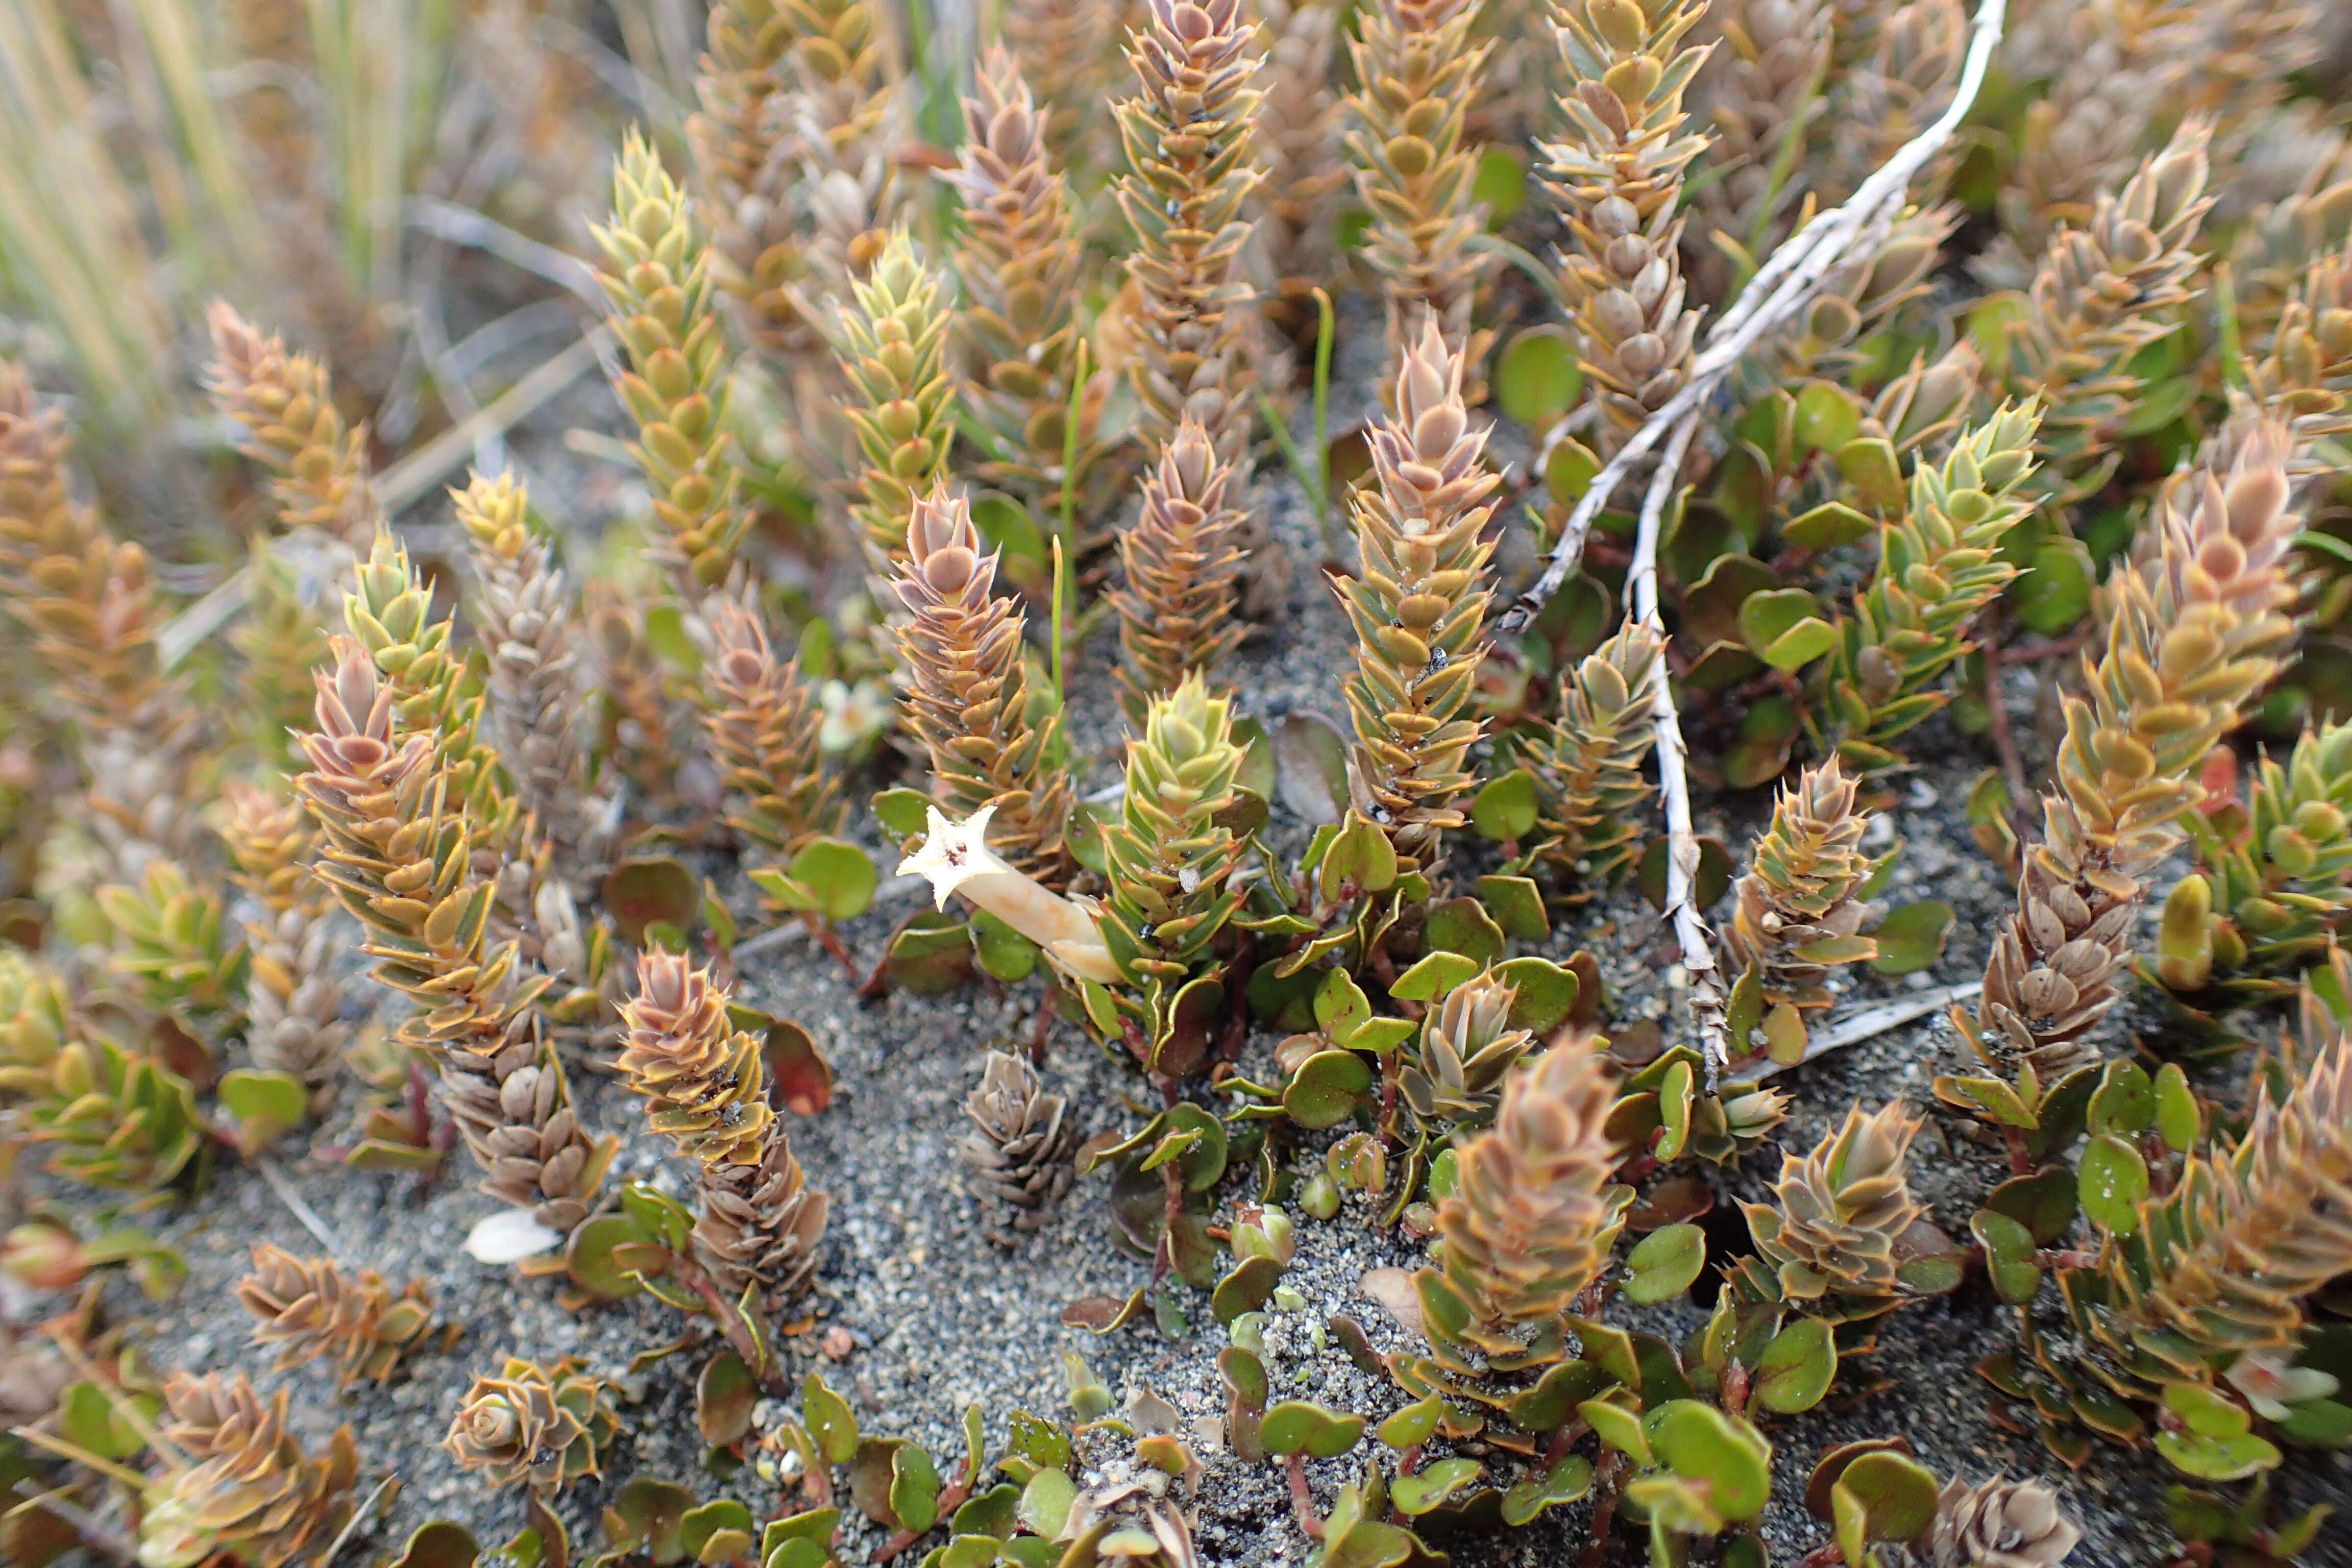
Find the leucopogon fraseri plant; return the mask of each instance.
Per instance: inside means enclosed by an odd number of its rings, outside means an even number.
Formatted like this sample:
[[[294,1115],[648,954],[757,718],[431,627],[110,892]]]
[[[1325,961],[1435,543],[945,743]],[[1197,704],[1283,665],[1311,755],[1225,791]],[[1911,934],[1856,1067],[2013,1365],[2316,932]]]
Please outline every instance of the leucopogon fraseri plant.
[[[619,25],[650,110],[698,109],[623,142],[592,269],[467,206],[503,153],[404,210],[440,269],[386,331],[416,346],[387,401],[341,392],[307,339],[213,312],[214,464],[167,516],[118,442],[66,443],[77,405],[0,375],[0,649],[28,671],[0,700],[1,1058],[0,1140],[47,1169],[0,1266],[47,1282],[115,1266],[169,1288],[142,1214],[335,1181],[337,1163],[425,1180],[458,1141],[482,1173],[469,1256],[521,1268],[516,1321],[649,1295],[679,1313],[662,1345],[581,1354],[509,1338],[428,1415],[454,1463],[522,1513],[512,1568],[568,1561],[554,1495],[610,1470],[599,1562],[1220,1562],[1249,1466],[1278,1466],[1301,1552],[1394,1566],[1549,1513],[1603,1552],[1622,1525],[1659,1561],[1763,1562],[1798,1489],[1831,1535],[1808,1560],[2053,1563],[2107,1534],[2058,1489],[1860,1440],[1792,1470],[1790,1418],[1853,1390],[1861,1357],[1906,1389],[1927,1313],[2022,1308],[2017,1352],[1986,1372],[2062,1463],[2134,1436],[2200,1487],[2252,1481],[2340,1428],[2326,1280],[2339,1266],[2340,627],[2352,591],[2322,542],[2342,532],[2347,151],[2291,6],[2011,17],[2000,1],[1560,0],[1339,7],[1153,0],[1136,15],[1015,0],[951,39],[866,0],[723,0],[695,48],[651,13]],[[288,1563],[331,1552],[369,1483],[414,1457],[299,1446],[249,1387],[159,1384],[85,1322],[55,1330],[79,1384],[0,1379],[49,1490],[99,1555]],[[810,1366],[858,1356],[872,1214],[911,1203],[1010,1257],[1098,1280],[1063,1324],[1112,1333],[1149,1317],[1223,1412],[1071,1373],[1071,1421],[982,1405],[944,1458],[863,1420]],[[396,1382],[478,1309],[463,1288],[395,1291],[372,1235],[314,1257],[262,1249],[238,1294],[289,1377]],[[1943,840],[1958,755],[2023,800],[2057,754],[1979,989],[1953,985],[1945,937],[1982,916]],[[1826,1099],[1843,1047],[1950,1007],[1979,1067],[1903,1037],[1944,1100],[1995,1123],[2010,1178],[1980,1193],[1901,1096]],[[646,1396],[684,1395],[712,1463],[695,1490],[624,1470]],[[2253,1488],[2171,1514],[2212,1555],[2307,1540]],[[2233,1059],[2221,1047],[2307,986],[2303,1037]],[[2142,971],[2173,990],[2126,1058],[2118,1020]],[[1335,1226],[1381,1262],[1334,1310]],[[475,297],[508,264],[599,301],[586,324],[516,277]],[[2147,931],[2151,879],[2185,845],[2199,859]],[[853,1149],[848,1125],[887,1097],[904,1136]],[[543,378],[518,362],[566,321],[583,337]],[[1069,1239],[1107,1218],[1120,1257],[1072,1258]],[[882,1175],[950,1149],[964,1177]],[[614,405],[564,390],[601,358]],[[438,1525],[405,1568],[465,1556]],[[1928,1215],[1974,1209],[1964,1251]]]

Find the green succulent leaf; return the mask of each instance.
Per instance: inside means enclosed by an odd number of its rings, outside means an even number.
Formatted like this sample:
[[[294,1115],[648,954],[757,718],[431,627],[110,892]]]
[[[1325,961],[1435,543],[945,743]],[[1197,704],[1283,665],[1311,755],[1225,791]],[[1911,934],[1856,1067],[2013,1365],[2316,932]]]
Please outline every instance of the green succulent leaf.
[[[1819,1320],[1800,1316],[1781,1330],[1766,1347],[1756,1368],[1753,1395],[1765,1408],[1780,1414],[1796,1414],[1812,1408],[1824,1396],[1835,1376],[1839,1358],[1829,1327]]]
[[[1499,842],[1515,841],[1527,836],[1535,826],[1538,816],[1538,797],[1535,777],[1524,769],[1513,769],[1487,782],[1474,797],[1471,809],[1472,826],[1483,837]]]
[[[2150,1191],[2147,1167],[2137,1147],[2110,1132],[2091,1137],[2084,1146],[2078,1169],[2078,1191],[2083,1212],[2111,1235],[2127,1238],[2139,1229],[2139,1207]]]
[[[1362,1415],[1338,1414],[1310,1401],[1286,1400],[1275,1404],[1266,1413],[1261,1424],[1261,1436],[1268,1452],[1278,1455],[1303,1453],[1317,1458],[1335,1458],[1350,1450],[1361,1438],[1366,1424]]]
[[[1867,934],[1876,942],[1877,954],[1871,964],[1881,974],[1900,975],[1927,969],[1940,958],[1958,919],[1952,905],[1941,900],[1925,900],[1905,905],[1891,911]]]
[[[1674,1299],[1687,1290],[1705,1267],[1706,1256],[1706,1234],[1696,1225],[1676,1224],[1654,1231],[1635,1246],[1626,1259],[1623,1290],[1628,1300],[1639,1304],[1653,1304]]]
[[[1576,355],[1564,330],[1555,323],[1542,323],[1517,332],[1505,348],[1497,363],[1494,381],[1497,403],[1506,416],[1536,429],[1543,428],[1573,405],[1583,381]]]
[[[827,1465],[848,1464],[856,1456],[861,1442],[856,1420],[847,1403],[826,1384],[821,1373],[810,1372],[803,1384],[801,1414]]]
[[[2276,1467],[2284,1458],[2279,1449],[2264,1438],[2249,1434],[2224,1437],[2204,1436],[2184,1432],[2158,1431],[2155,1440],[2159,1453],[2179,1470],[2196,1479],[2210,1481],[2242,1480]]]
[[[1440,1507],[1477,1479],[1482,1468],[1476,1460],[1455,1458],[1438,1461],[1413,1474],[1395,1477],[1389,1489],[1396,1510],[1409,1516],[1420,1516]]]
[[[1531,1476],[1513,1484],[1504,1494],[1500,1509],[1505,1522],[1516,1528],[1530,1522],[1547,1509],[1580,1500],[1590,1491],[1594,1478],[1591,1462],[1579,1454],[1563,1457],[1539,1476]]]

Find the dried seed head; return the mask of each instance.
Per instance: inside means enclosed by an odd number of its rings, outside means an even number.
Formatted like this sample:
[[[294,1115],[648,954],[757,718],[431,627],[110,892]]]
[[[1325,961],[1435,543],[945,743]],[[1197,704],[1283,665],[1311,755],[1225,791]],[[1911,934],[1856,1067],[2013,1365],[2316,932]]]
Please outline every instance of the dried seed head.
[[[1955,1478],[1943,1488],[1924,1547],[1933,1568],[2058,1568],[2082,1537],[2079,1528],[2061,1510],[2056,1495],[2046,1484],[2033,1479],[2013,1483],[1998,1477],[1972,1487]]]
[[[1492,332],[1473,332],[1472,318],[1497,258],[1473,244],[1484,224],[1474,193],[1478,156],[1465,136],[1465,115],[1479,95],[1492,41],[1473,40],[1482,0],[1384,0],[1363,14],[1360,36],[1349,46],[1360,89],[1349,96],[1348,142],[1360,198],[1373,215],[1363,254],[1381,280],[1387,312],[1390,373],[1393,375],[1427,317],[1435,321],[1449,349],[1465,356],[1466,403],[1484,401],[1481,367]]]
[[[964,1111],[972,1125],[956,1149],[975,1196],[1001,1200],[1016,1210],[1015,1228],[1036,1229],[1071,1185],[1079,1129],[1061,1096],[1046,1093],[1035,1071],[1018,1058],[992,1051],[988,1056],[982,1079],[965,1101]]]

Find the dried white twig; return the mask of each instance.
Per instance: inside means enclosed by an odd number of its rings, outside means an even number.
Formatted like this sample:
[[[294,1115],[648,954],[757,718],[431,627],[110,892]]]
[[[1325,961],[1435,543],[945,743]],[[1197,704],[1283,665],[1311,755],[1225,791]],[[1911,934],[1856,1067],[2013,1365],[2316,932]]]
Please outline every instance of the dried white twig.
[[[1642,459],[1663,444],[1643,504],[1626,592],[1631,616],[1657,633],[1662,659],[1667,634],[1658,609],[1657,561],[1664,511],[1708,402],[1730,371],[1758,342],[1804,310],[1830,272],[1893,221],[1909,181],[1952,135],[1973,103],[2002,34],[2006,0],[1979,0],[1969,54],[1954,100],[1939,118],[1874,172],[1846,203],[1819,216],[1772,254],[1712,329],[1683,389],[1647,419],[1597,475],[1570,516],[1544,573],[1496,623],[1499,635],[1528,626],[1578,563],[1593,519]],[[1666,903],[1691,988],[1691,1013],[1714,1088],[1730,1060],[1725,1015],[1727,994],[1705,914],[1693,901],[1700,851],[1691,820],[1685,744],[1669,680],[1655,681],[1651,711],[1668,837]]]
[[[1844,204],[1820,215],[1772,253],[1712,328],[1683,388],[1645,421],[1601,470],[1573,509],[1542,574],[1498,620],[1498,636],[1529,626],[1580,560],[1591,523],[1620,485],[1650,452],[1685,426],[1696,426],[1700,412],[1732,369],[1758,342],[1804,310],[1831,271],[1854,253],[1858,243],[1892,221],[1910,180],[1952,136],[1974,102],[2002,36],[2006,0],[1979,0],[1970,47],[1955,98],[1942,115],[1872,174]]]
[[[1953,1005],[1969,1000],[1982,992],[1982,981],[1971,981],[1930,989],[1896,1001],[1879,1004],[1811,1031],[1800,1066],[1832,1051],[1858,1044],[1893,1028],[1937,1014]],[[1733,1088],[1750,1086],[1789,1069],[1785,1065],[1767,1059],[1743,1065],[1727,1078],[1726,1086]]]
[[[1707,922],[1694,896],[1700,852],[1692,822],[1685,763],[1686,750],[1669,679],[1663,669],[1651,685],[1651,717],[1668,833],[1665,910],[1675,928],[1691,992],[1690,1008],[1712,1083],[1728,1058],[1726,1016],[1727,996]],[[1654,658],[1664,660],[1667,636],[1658,604],[1657,558],[1664,512],[1697,426],[1695,418],[1676,426],[1653,475],[1642,507],[1633,563],[1625,584],[1633,617],[1656,634]]]
[[[331,1228],[293,1187],[275,1161],[265,1155],[256,1156],[254,1164],[273,1192],[312,1236],[338,1260],[348,1260],[348,1255]]]

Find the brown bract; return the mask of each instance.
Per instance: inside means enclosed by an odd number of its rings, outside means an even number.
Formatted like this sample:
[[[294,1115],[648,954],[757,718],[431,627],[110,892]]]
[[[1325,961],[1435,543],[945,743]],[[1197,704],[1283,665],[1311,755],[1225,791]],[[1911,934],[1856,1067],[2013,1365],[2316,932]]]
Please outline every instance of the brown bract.
[[[257,1319],[252,1342],[278,1349],[275,1368],[282,1370],[330,1356],[336,1361],[340,1383],[347,1384],[363,1376],[380,1382],[389,1377],[403,1354],[432,1327],[429,1299],[422,1281],[414,1281],[395,1298],[378,1272],[365,1269],[351,1279],[331,1258],[301,1259],[270,1244],[259,1243],[252,1247],[253,1269],[236,1287],[237,1299]]]
[[[1013,596],[992,592],[997,555],[983,552],[966,502],[941,485],[914,503],[907,531],[908,559],[899,565],[896,590],[912,619],[897,632],[908,680],[903,700],[907,720],[931,759],[933,797],[961,820],[994,803],[989,842],[1012,864],[1040,882],[1057,889],[1067,878],[1071,864],[1063,838],[1074,795],[1067,773],[1051,760],[1058,711],[1034,724],[1028,719],[1028,679],[1022,637],[1024,618]]]
[[[375,529],[381,513],[373,490],[366,426],[348,425],[334,404],[326,366],[312,356],[289,353],[280,336],[257,330],[224,300],[215,300],[206,314],[215,354],[205,381],[218,405],[245,429],[240,451],[270,470],[280,528],[314,527],[362,549]]]
[[[200,1462],[174,1473],[160,1497],[151,1496],[141,1529],[143,1556],[189,1563],[223,1551],[263,1568],[277,1568],[319,1550],[334,1538],[351,1515],[350,1489],[359,1467],[349,1426],[337,1429],[325,1459],[310,1459],[287,1430],[288,1393],[282,1390],[266,1404],[243,1374],[228,1381],[216,1373],[200,1379],[178,1372],[165,1384],[166,1415],[160,1425],[163,1436]]]
[[[1490,1325],[1543,1324],[1563,1314],[1605,1266],[1620,1208],[1607,1195],[1619,1156],[1604,1128],[1615,1094],[1603,1057],[1580,1041],[1562,1041],[1507,1081],[1494,1127],[1460,1148],[1458,1188],[1439,1208],[1437,1226],[1444,1243],[1444,1275]]]
[[[1205,427],[1187,415],[1144,481],[1137,522],[1119,535],[1118,549],[1127,585],[1109,595],[1120,624],[1121,663],[1118,674],[1123,705],[1132,721],[1140,724],[1152,698],[1173,691],[1188,673],[1212,671],[1239,644],[1244,628],[1232,618],[1239,591],[1244,519],[1228,500],[1233,467],[1216,452]]]
[[[971,1126],[956,1147],[975,1196],[1000,1201],[1015,1210],[1016,1229],[1037,1229],[1071,1185],[1079,1129],[1061,1096],[1046,1092],[1036,1072],[1021,1058],[992,1050],[988,1057],[982,1081],[965,1100],[964,1112]]]
[[[1371,476],[1352,493],[1360,565],[1354,576],[1334,580],[1357,640],[1356,668],[1345,686],[1358,743],[1351,780],[1366,796],[1359,805],[1415,866],[1433,867],[1442,853],[1442,835],[1466,820],[1455,801],[1475,782],[1465,760],[1484,724],[1468,708],[1486,652],[1486,568],[1493,546],[1480,538],[1491,511],[1486,500],[1501,481],[1483,466],[1486,432],[1472,426],[1463,399],[1464,357],[1449,351],[1436,321],[1428,319],[1397,374],[1396,410],[1370,431]]]

